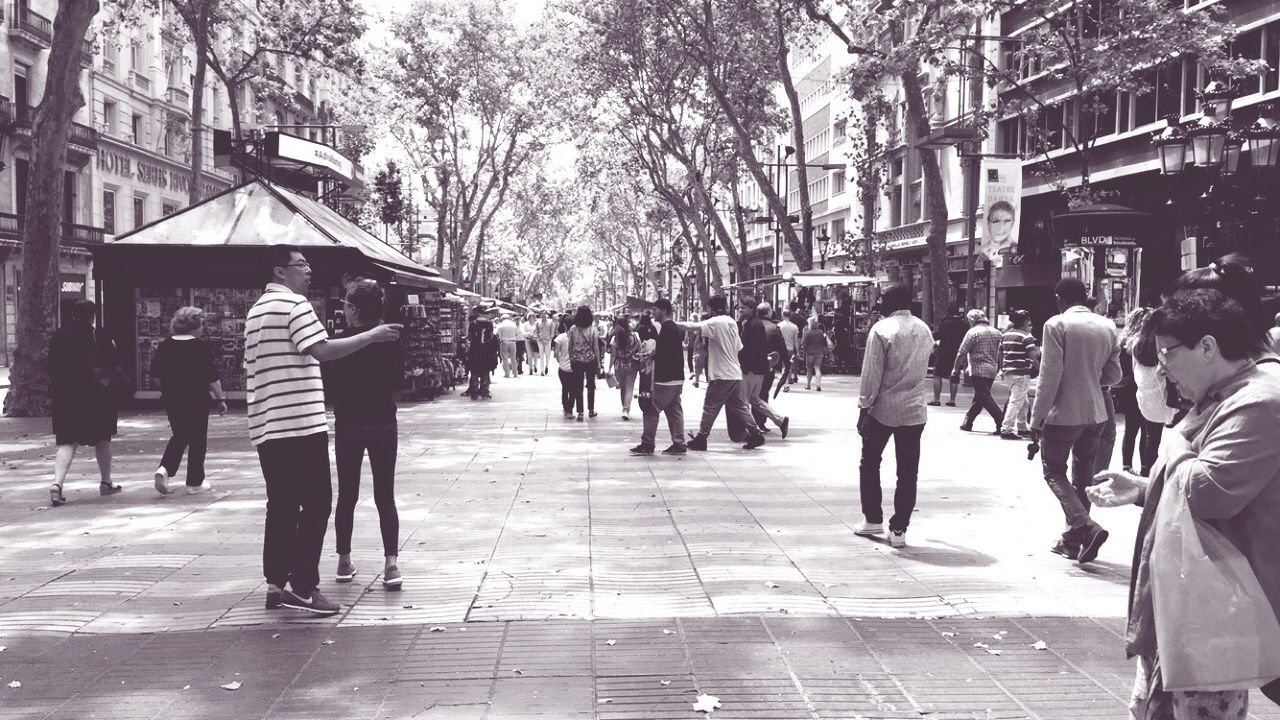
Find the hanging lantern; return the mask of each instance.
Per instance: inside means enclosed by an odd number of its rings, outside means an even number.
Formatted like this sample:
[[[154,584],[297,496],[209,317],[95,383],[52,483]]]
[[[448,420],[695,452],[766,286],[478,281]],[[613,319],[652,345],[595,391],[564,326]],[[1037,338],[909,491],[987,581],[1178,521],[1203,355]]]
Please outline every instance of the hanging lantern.
[[[1216,123],[1203,118],[1199,124],[1191,129],[1190,134],[1193,163],[1197,166],[1204,167],[1218,167],[1222,164],[1228,132],[1228,127],[1224,124]]]
[[[1261,118],[1243,134],[1248,141],[1251,164],[1256,168],[1274,168],[1280,155],[1280,124],[1269,118]]]
[[[1183,173],[1186,164],[1188,139],[1177,126],[1170,126],[1153,138],[1153,142],[1157,147],[1162,175],[1179,175]]]
[[[1222,172],[1225,175],[1235,175],[1238,171],[1240,156],[1243,144],[1243,140],[1241,136],[1233,133],[1228,136],[1225,143],[1223,155]]]

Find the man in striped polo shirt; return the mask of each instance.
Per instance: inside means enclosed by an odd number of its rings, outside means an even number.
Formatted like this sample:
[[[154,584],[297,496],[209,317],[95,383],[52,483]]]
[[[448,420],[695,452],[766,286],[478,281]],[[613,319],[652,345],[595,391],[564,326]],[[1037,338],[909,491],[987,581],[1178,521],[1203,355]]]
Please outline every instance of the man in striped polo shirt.
[[[283,606],[320,615],[334,615],[341,609],[318,592],[320,558],[331,509],[332,496],[327,427],[320,362],[342,358],[372,343],[398,340],[401,325],[379,325],[362,334],[342,339],[330,339],[306,296],[311,280],[310,265],[295,246],[279,245],[271,248],[271,281],[247,315],[245,330],[246,387],[251,441],[257,450],[267,490],[267,510],[263,552],[264,574],[268,584],[266,607],[272,609]]]
[[[1040,355],[1037,341],[1029,331],[1030,315],[1026,310],[1015,310],[1010,313],[1010,325],[1002,336],[1000,350],[1000,369],[1010,394],[1001,429],[1001,438],[1018,441],[1025,434],[1029,434],[1029,427],[1026,416],[1025,407],[1033,371],[1038,363]]]

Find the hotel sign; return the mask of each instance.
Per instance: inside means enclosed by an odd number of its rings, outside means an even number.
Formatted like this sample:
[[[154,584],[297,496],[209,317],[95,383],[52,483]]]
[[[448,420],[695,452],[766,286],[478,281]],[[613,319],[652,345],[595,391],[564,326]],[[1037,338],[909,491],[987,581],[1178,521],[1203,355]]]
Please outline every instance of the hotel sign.
[[[353,179],[355,171],[354,163],[330,146],[279,132],[267,133],[266,142],[267,153],[271,156],[329,170],[333,173],[347,180]]]
[[[126,154],[103,148],[98,149],[96,167],[105,174],[114,175],[124,179],[132,180],[164,190],[171,190],[177,193],[187,194],[191,181],[190,171],[177,171],[139,159],[135,159]],[[206,197],[220,192],[222,188],[214,184],[206,183],[202,194]]]

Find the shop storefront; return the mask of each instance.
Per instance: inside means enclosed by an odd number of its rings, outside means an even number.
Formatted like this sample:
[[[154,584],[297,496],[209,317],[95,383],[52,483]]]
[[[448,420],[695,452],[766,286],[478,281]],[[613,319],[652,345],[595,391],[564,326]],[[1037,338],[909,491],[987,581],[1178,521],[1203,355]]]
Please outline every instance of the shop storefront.
[[[281,243],[301,247],[312,268],[311,303],[331,332],[344,326],[341,300],[345,285],[357,276],[378,279],[388,288],[387,320],[410,322],[404,337],[407,375],[414,390],[434,376],[442,383],[449,370],[441,364],[442,337],[455,338],[457,321],[452,309],[443,318],[431,293],[455,287],[432,269],[413,262],[324,205],[292,191],[258,180],[222,193],[156,223],[148,224],[94,250],[94,270],[105,328],[121,347],[131,348],[122,357],[124,369],[136,377],[139,399],[158,399],[158,388],[148,372],[157,345],[168,335],[169,319],[180,306],[193,305],[206,310],[206,339],[212,345],[223,386],[232,400],[244,398],[244,319],[269,278],[269,247]],[[453,332],[442,333],[442,325],[448,325]]]

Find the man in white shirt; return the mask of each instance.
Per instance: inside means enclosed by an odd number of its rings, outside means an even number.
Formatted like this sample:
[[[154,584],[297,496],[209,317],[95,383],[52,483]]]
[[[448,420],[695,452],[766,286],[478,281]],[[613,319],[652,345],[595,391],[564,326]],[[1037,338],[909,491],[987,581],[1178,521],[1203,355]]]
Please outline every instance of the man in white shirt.
[[[552,353],[557,364],[558,374],[561,386],[561,402],[564,415],[566,419],[572,419],[574,415],[573,375],[570,348],[570,341],[566,330],[556,335],[552,341]]]
[[[747,428],[744,449],[752,449],[763,445],[765,441],[758,428],[742,393],[742,376],[738,355],[742,347],[737,323],[729,316],[725,296],[717,295],[709,298],[708,303],[712,318],[699,322],[676,323],[681,330],[698,330],[707,341],[708,353],[708,387],[699,431],[686,446],[692,450],[706,450],[709,433],[723,406],[726,410],[730,424],[737,424]]]
[[[797,381],[795,373],[795,361],[800,333],[800,329],[791,319],[791,310],[783,310],[783,319],[777,326],[783,337],[788,353],[788,376],[784,381],[783,392],[789,392],[789,385]]]
[[[929,357],[933,348],[933,337],[928,325],[910,313],[911,290],[906,286],[895,282],[883,291],[880,298],[881,319],[869,330],[861,375],[858,430],[862,437],[862,454],[860,466],[860,497],[864,521],[854,529],[856,535],[877,536],[884,532],[880,470],[882,455],[890,439],[894,439],[897,464],[897,482],[894,495],[894,514],[889,521],[890,545],[895,548],[905,547],[905,534],[915,506],[922,433],[927,419],[926,390]]]
[[[520,329],[509,312],[503,312],[501,320],[495,331],[500,343],[500,355],[504,371],[504,377],[509,378],[516,376],[517,364],[517,343],[520,338]]]
[[[546,311],[535,324],[535,331],[539,348],[539,365],[538,369],[544,377],[548,372],[553,356],[552,342],[556,334],[555,329],[555,323],[550,313]]]
[[[539,347],[533,315],[528,315],[520,324],[521,340],[518,344],[518,356],[520,345],[524,346],[530,376],[537,373],[537,364],[539,353]]]

